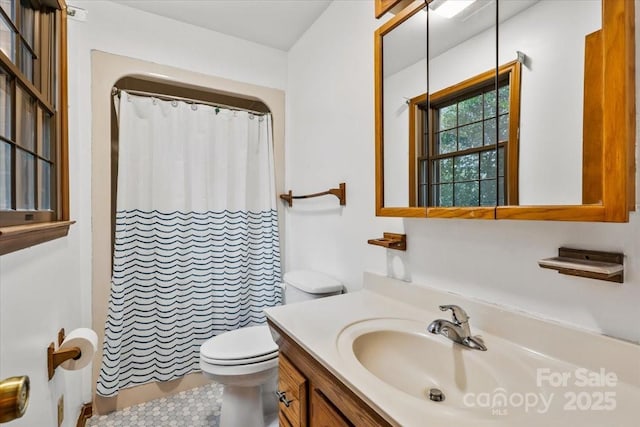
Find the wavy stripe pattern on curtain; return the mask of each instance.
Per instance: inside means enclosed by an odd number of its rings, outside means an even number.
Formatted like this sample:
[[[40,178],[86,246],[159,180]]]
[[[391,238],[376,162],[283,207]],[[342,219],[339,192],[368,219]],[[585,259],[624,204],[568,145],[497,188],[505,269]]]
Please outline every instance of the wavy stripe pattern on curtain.
[[[155,381],[167,381],[198,370],[199,347],[206,339],[228,330],[265,322],[263,308],[281,303],[281,278],[271,125],[270,116],[255,116],[249,113],[131,95],[122,92],[119,108],[119,146],[116,226],[111,293],[106,324],[102,364],[96,392],[103,396],[115,396],[120,389]]]

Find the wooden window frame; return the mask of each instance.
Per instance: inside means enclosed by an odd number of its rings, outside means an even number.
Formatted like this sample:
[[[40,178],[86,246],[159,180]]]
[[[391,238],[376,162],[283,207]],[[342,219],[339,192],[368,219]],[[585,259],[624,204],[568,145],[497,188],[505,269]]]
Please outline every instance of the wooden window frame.
[[[46,6],[56,11],[54,19],[56,27],[53,43],[53,52],[50,45],[37,50],[39,55],[45,53],[55,66],[54,74],[48,73],[47,63],[42,58],[34,60],[33,69],[33,84],[20,70],[17,54],[15,63],[0,50],[0,63],[12,78],[13,95],[18,84],[45,112],[53,115],[51,125],[51,146],[54,169],[51,185],[52,211],[39,210],[9,211],[0,211],[0,256],[9,253],[55,239],[67,236],[70,225],[75,221],[70,221],[69,210],[68,139],[67,50],[67,7],[64,0],[40,0],[38,4],[42,7]],[[42,40],[46,40],[34,24],[34,45],[43,44]],[[16,121],[15,110],[11,120]],[[16,101],[12,99],[14,107]],[[16,16],[20,13],[18,8]],[[15,163],[13,169],[15,174]]]
[[[503,141],[499,140],[497,144],[486,145],[440,154],[436,153],[436,134],[442,132],[435,129],[439,126],[438,111],[446,107],[491,91],[495,89],[495,75],[483,81],[479,87],[464,89],[462,93],[454,93],[447,97],[438,98],[438,94],[434,94],[430,99],[429,112],[425,112],[424,105],[421,109],[423,114],[428,114],[429,123],[434,125],[429,127],[431,131],[427,142],[421,141],[421,152],[417,158],[419,162],[425,161],[429,163],[428,171],[433,171],[434,163],[439,160],[452,159],[455,176],[455,157],[473,154],[480,154],[502,148],[507,155],[511,151],[509,139]],[[433,173],[429,173],[427,177],[428,200],[426,205],[419,204],[419,206],[449,207],[462,206],[455,203],[451,206],[443,206],[435,204],[435,197],[432,186],[439,184],[447,184],[436,182]],[[504,166],[502,178],[508,177],[512,174],[517,174],[517,162],[516,167],[512,169],[508,164]],[[498,88],[498,94],[501,87],[507,86],[511,89],[508,78],[503,78],[500,82]],[[506,193],[509,199],[507,188],[511,188],[507,181],[503,179],[502,193]],[[463,205],[470,207],[492,206],[496,204],[494,198],[494,203],[487,205]],[[468,124],[458,125],[448,130],[458,130]],[[495,117],[497,126],[501,121],[499,112]],[[499,184],[500,173],[496,178],[496,185]],[[482,123],[488,120],[483,117],[478,123]],[[481,183],[479,177],[471,181]],[[455,200],[455,190],[452,196]],[[511,119],[508,126],[512,126]],[[455,180],[451,182],[455,186]]]
[[[498,146],[504,147],[505,153],[505,204],[510,205],[518,204],[518,175],[520,108],[521,70],[521,62],[513,61],[499,67],[498,76],[498,88],[506,81],[509,86],[509,118],[508,141],[498,141]],[[428,153],[424,153],[424,128],[423,123],[428,94],[423,94],[409,100],[409,205],[433,209],[449,209],[455,208],[472,209],[493,209],[494,205],[490,207],[480,206],[449,207],[433,206],[419,206],[418,201],[418,165],[421,160],[432,161],[434,142],[434,126],[430,126],[431,130],[429,136]],[[433,93],[430,97],[428,114],[430,123],[435,123],[435,109],[440,108],[446,104],[462,100],[482,92],[488,87],[495,84],[496,73],[493,69],[472,77],[454,85]],[[490,150],[485,146],[467,151],[458,151],[448,154],[461,154]],[[432,179],[430,172],[426,184],[431,187]],[[496,124],[499,124],[499,114],[496,114]],[[429,188],[429,198],[432,190]]]

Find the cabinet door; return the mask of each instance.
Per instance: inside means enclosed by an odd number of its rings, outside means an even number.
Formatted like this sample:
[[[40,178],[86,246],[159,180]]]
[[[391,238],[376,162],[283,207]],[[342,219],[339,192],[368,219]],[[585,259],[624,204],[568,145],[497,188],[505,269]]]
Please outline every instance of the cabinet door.
[[[310,427],[347,427],[354,426],[344,416],[318,389],[314,389],[311,398],[311,414]]]
[[[307,427],[307,380],[282,353],[279,357],[279,369],[278,392],[280,393],[279,412],[280,419],[285,418],[290,423],[291,427]],[[282,422],[281,425],[287,425]]]

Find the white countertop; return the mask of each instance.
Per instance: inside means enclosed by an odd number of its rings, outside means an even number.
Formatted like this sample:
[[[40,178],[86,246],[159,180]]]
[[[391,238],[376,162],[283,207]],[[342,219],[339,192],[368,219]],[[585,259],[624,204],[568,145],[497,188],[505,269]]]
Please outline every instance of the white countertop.
[[[640,346],[626,342],[552,323],[444,292],[365,273],[365,289],[358,292],[266,309],[267,317],[381,415],[394,425],[423,427],[455,426],[564,426],[576,423],[581,426],[608,427],[633,427],[640,424]],[[488,407],[473,410],[455,405],[454,398],[444,402],[432,402],[427,399],[418,399],[390,386],[344,355],[338,348],[338,337],[345,328],[368,319],[408,319],[423,323],[425,329],[430,322],[438,318],[448,319],[450,315],[439,311],[437,306],[444,303],[459,304],[469,313],[472,333],[482,335],[488,348],[487,352],[478,352],[480,357],[490,358],[492,349],[512,348],[514,354],[526,354],[526,365],[534,378],[538,369],[550,367],[550,372],[574,374],[580,366],[596,372],[615,372],[618,379],[615,386],[566,388],[538,387],[534,383],[520,387],[521,394],[544,394],[550,401],[549,409],[540,414],[541,406],[525,411],[513,401],[516,406],[501,412]],[[596,405],[604,392],[608,392],[609,405]],[[576,397],[582,400],[570,402]]]

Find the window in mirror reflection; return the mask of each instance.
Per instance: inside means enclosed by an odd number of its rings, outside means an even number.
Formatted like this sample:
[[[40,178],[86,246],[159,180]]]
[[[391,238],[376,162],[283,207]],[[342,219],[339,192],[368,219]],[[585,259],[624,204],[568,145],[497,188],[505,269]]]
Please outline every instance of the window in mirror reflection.
[[[413,122],[417,128],[411,130],[411,134],[416,135],[417,159],[418,206],[446,207],[459,206],[463,207],[517,204],[518,154],[519,101],[520,83],[519,63],[513,62],[502,67],[498,81],[497,100],[495,86],[495,72],[489,71],[431,95],[428,106],[426,94],[411,100],[412,111],[419,116]]]

